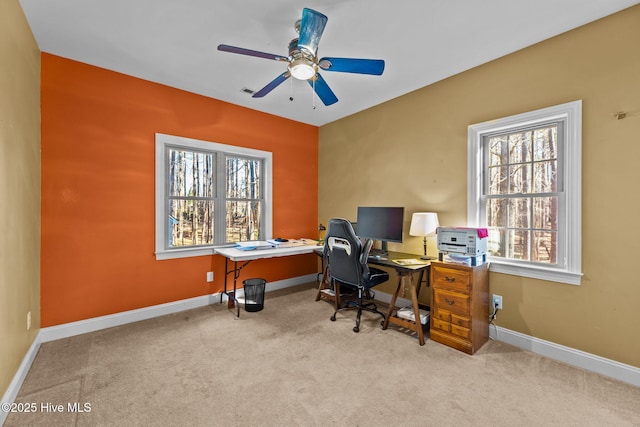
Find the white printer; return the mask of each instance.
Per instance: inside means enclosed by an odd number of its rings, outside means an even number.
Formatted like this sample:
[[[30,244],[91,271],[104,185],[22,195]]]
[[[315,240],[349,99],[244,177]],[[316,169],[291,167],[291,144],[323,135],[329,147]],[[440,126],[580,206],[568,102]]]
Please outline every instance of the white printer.
[[[459,258],[469,258],[473,266],[480,265],[486,262],[487,242],[488,233],[486,228],[447,227],[437,227],[437,244],[439,252],[439,260],[442,261],[445,254],[452,254],[452,256]]]

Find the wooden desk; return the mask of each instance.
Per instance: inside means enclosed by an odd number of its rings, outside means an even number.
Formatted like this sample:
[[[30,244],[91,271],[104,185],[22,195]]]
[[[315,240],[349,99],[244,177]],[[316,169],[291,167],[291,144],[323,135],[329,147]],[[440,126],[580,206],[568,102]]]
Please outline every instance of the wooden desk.
[[[317,248],[315,252],[321,259],[321,272],[317,274],[318,289],[315,300],[318,301],[324,298],[324,299],[334,303],[337,310],[341,304],[340,299],[340,295],[336,295],[334,291],[331,289],[331,285],[330,281],[328,277],[328,267],[325,263],[323,248]]]
[[[240,313],[238,301],[236,296],[237,288],[237,280],[240,274],[240,271],[252,261],[260,259],[297,255],[311,253],[318,249],[317,244],[301,244],[301,245],[265,249],[243,250],[233,247],[216,248],[213,253],[221,255],[225,258],[224,290],[220,295],[220,303],[222,303],[223,295],[228,295],[228,309],[236,308],[236,318]],[[230,292],[228,285],[228,275],[233,273],[233,292]],[[229,269],[229,261],[233,262],[233,268]]]
[[[426,260],[424,264],[405,266],[393,262],[393,260],[402,259],[418,259],[420,255],[390,251],[387,257],[381,258],[369,258],[369,263],[371,264],[394,268],[399,277],[398,283],[389,305],[389,308],[382,326],[383,331],[391,323],[408,329],[417,333],[420,346],[425,345],[425,340],[423,328],[420,318],[418,298],[422,281],[430,266],[430,261]],[[398,308],[394,306],[401,289],[406,289],[407,285],[410,293],[415,321],[407,320],[399,317],[393,314]],[[414,273],[419,273],[419,278],[417,284],[414,278]],[[427,273],[426,277],[429,277]]]
[[[425,264],[410,266],[404,266],[393,262],[393,260],[404,259],[418,259],[421,255],[390,251],[386,257],[369,257],[368,262],[369,264],[387,267],[395,270],[399,277],[397,286],[390,302],[389,308],[382,326],[383,329],[387,329],[389,323],[404,327],[417,333],[420,345],[424,345],[425,341],[423,328],[420,322],[418,296],[419,298],[420,288],[423,278],[427,277],[427,286],[429,276],[428,271],[430,264],[429,260],[425,261]],[[401,290],[408,288],[411,296],[412,306],[415,318],[419,321],[415,322],[398,317],[392,314],[398,309],[394,306]],[[323,259],[323,268],[322,277],[319,281],[318,292],[316,296],[316,301],[321,299],[326,286],[330,284],[326,280],[328,273]],[[340,307],[340,295],[335,295],[326,299],[334,299],[336,307]],[[417,283],[414,280],[414,273],[418,273],[419,277]],[[322,250],[315,252],[322,257]]]

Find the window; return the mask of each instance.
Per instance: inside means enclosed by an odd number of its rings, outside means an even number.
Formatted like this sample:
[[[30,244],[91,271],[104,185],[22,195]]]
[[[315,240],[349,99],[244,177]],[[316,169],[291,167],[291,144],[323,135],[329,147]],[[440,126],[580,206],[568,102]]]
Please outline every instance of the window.
[[[261,240],[271,237],[271,174],[272,154],[268,152],[161,134],[156,134],[156,260],[212,254],[212,247],[238,241]]]
[[[581,274],[581,100],[544,109],[470,126],[468,144],[469,167],[468,198],[468,218],[471,226],[489,228],[488,255],[492,271],[572,284],[580,284]]]

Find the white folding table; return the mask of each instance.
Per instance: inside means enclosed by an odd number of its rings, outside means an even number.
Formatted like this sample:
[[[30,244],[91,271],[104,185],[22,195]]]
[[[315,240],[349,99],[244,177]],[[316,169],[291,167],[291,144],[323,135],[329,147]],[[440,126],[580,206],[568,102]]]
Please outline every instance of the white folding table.
[[[266,249],[258,247],[251,250],[243,250],[236,247],[224,247],[215,249],[214,254],[222,255],[225,259],[224,292],[219,296],[221,305],[223,301],[223,294],[227,295],[229,308],[236,308],[236,317],[239,318],[239,304],[236,296],[237,286],[237,280],[242,269],[252,261],[260,259],[289,256],[312,253],[320,247],[316,244],[302,243],[301,244],[283,245]],[[228,285],[228,275],[233,273],[233,291],[231,294]],[[233,268],[229,268],[230,260],[233,264]]]

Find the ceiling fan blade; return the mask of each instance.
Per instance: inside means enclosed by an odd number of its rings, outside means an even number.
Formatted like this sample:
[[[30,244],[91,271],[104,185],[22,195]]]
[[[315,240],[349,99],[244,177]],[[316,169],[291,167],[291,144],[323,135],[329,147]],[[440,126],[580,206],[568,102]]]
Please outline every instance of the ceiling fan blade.
[[[332,105],[338,101],[338,99],[321,75],[317,73],[317,77],[315,81],[312,79],[308,80],[309,83],[315,91],[318,96],[326,106]]]
[[[216,48],[221,51],[239,54],[257,57],[274,60],[281,61],[289,62],[289,58],[277,55],[258,51],[221,44]]]
[[[376,75],[382,75],[385,65],[384,60],[347,58],[340,58],[324,57],[319,60],[318,65],[324,70],[329,71]]]
[[[308,8],[304,8],[299,32],[298,49],[304,49],[315,56],[317,52],[318,45],[328,19],[324,14]]]
[[[290,72],[286,71],[277,77],[263,88],[257,92],[252,95],[253,98],[259,98],[263,97],[285,81],[290,77]]]

